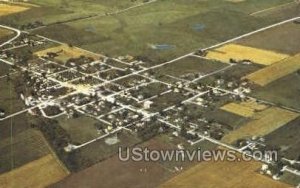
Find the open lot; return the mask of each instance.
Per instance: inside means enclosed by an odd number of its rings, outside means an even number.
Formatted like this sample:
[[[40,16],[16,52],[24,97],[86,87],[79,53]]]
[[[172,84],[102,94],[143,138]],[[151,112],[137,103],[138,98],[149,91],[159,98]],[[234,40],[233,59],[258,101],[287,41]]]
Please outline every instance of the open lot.
[[[186,171],[172,179],[168,181],[160,186],[162,188],[189,187],[197,188],[204,187],[219,187],[223,188],[240,187],[250,188],[255,187],[278,188],[289,187],[289,185],[283,183],[277,182],[265,176],[261,175],[256,171],[260,168],[262,164],[254,161],[246,162],[239,162],[216,161],[218,162],[202,162],[196,166]]]
[[[169,75],[177,77],[183,77],[188,78],[189,76],[193,78],[195,74],[200,75],[204,75],[215,71],[223,68],[227,66],[226,64],[217,61],[213,61],[204,59],[197,57],[192,56],[185,58],[172,63],[168,65],[162,67],[155,70],[155,74],[161,75]]]
[[[151,101],[154,102],[149,110],[153,112],[158,112],[165,109],[166,108],[171,107],[171,106],[180,104],[181,102],[182,101],[188,98],[189,97],[182,95],[184,94],[172,92],[160,96]]]
[[[238,139],[247,137],[258,136],[263,136],[283,126],[289,122],[293,120],[299,116],[299,114],[286,110],[275,107],[271,107],[261,112],[256,113],[253,117],[253,120],[249,122],[237,129],[231,132],[223,137],[222,141],[226,143],[232,143]]]
[[[205,56],[208,58],[218,60],[224,62],[230,62],[230,59],[237,60],[235,61],[249,60],[255,63],[265,65],[270,65],[288,57],[288,55],[284,54],[276,53],[271,51],[263,50],[262,49],[245,46],[234,44],[229,44],[218,48],[214,49],[208,52],[209,53]]]
[[[29,163],[21,167],[7,173],[0,175],[0,185],[4,187],[45,187],[62,179],[67,176],[69,172],[64,169],[57,160],[57,159],[50,154],[47,155]]]
[[[300,70],[300,61],[299,63],[300,58],[300,54],[297,54],[297,55],[287,58],[277,63],[262,69],[250,74],[245,77],[244,77],[252,82],[261,86],[264,86],[274,81],[287,75],[297,71]]]
[[[74,118],[69,119],[65,116],[61,116],[63,117],[59,117],[58,119],[60,126],[66,130],[70,136],[72,141],[75,143],[79,143],[81,144],[85,142],[89,141],[98,137],[99,136],[97,130],[94,123],[99,122],[89,117],[85,116],[81,116],[75,119],[72,119]]]

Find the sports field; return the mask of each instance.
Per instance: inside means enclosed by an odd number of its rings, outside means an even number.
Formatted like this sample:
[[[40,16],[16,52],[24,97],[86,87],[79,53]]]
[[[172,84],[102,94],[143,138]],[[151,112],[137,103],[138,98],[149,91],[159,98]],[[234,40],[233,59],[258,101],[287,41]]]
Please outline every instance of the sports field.
[[[271,107],[261,112],[257,113],[253,116],[253,120],[237,129],[231,132],[223,137],[222,141],[226,143],[232,143],[237,140],[242,138],[256,136],[263,136],[283,126],[289,122],[293,120],[299,116],[299,114],[290,111],[275,107]]]
[[[216,187],[221,188],[229,188],[236,187],[251,188],[255,187],[274,188],[280,188],[289,187],[289,185],[273,180],[269,178],[258,173],[257,170],[261,167],[261,163],[253,161],[247,162],[244,161],[240,162],[216,161],[218,162],[202,162],[196,166],[184,172],[170,180],[159,187],[164,188],[198,188],[207,187],[212,188]]]
[[[260,111],[265,109],[268,106],[261,104],[259,104],[254,101],[245,101],[247,102],[235,103],[230,103],[225,105],[221,107],[221,109],[226,111],[229,112],[245,117],[252,117],[255,113],[256,111]]]
[[[3,16],[4,16],[17,13],[25,11],[31,8],[27,6],[16,5],[4,4],[0,2],[0,17]]]
[[[300,53],[296,55],[285,59],[277,63],[257,71],[246,76],[245,78],[261,86],[264,86],[276,80],[294,72],[295,72],[300,69]]]
[[[1,187],[45,187],[58,181],[62,179],[70,173],[64,169],[53,155],[49,154],[39,159],[29,163],[21,167],[7,173],[0,175],[0,183]]]
[[[206,57],[212,59],[218,60],[224,62],[230,62],[230,59],[237,60],[237,61],[244,60],[250,60],[255,63],[265,65],[270,65],[288,57],[288,55],[286,54],[276,53],[271,51],[250,47],[241,45],[233,44],[229,44],[219,48],[209,51]]]
[[[100,57],[101,56],[86,51],[76,47],[72,47],[67,45],[62,45],[55,47],[46,49],[41,51],[36,52],[35,55],[36,55],[40,57],[47,56],[48,53],[55,53],[58,55],[55,59],[62,62],[65,62],[71,58],[78,58],[81,56],[90,57],[95,59]]]

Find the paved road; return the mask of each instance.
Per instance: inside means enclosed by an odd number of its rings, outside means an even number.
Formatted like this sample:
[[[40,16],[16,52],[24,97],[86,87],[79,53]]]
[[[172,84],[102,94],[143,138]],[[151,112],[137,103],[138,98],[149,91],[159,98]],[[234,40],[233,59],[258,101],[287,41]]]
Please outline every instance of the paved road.
[[[0,25],[0,27],[6,29],[11,30],[15,32],[16,32],[16,36],[15,36],[9,40],[1,44],[0,43],[0,47],[4,47],[3,46],[12,42],[18,38],[20,36],[21,32],[20,30],[7,26],[3,25]]]
[[[217,44],[209,47],[207,48],[201,49],[204,50],[208,50],[219,47],[224,45],[238,40],[255,34],[272,28],[285,24],[291,22],[295,21],[300,19],[300,16],[296,17],[289,19],[286,20],[269,26],[264,27],[260,29],[250,32],[234,38],[228,40]]]

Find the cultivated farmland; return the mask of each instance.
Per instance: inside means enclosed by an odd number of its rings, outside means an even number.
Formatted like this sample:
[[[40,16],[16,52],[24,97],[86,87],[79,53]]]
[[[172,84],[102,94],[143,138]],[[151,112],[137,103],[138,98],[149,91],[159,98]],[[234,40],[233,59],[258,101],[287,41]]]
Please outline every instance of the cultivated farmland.
[[[277,63],[257,71],[246,76],[245,78],[261,86],[264,86],[276,80],[294,72],[295,72],[300,69],[300,54],[297,55],[292,57],[290,57],[285,59]]]
[[[238,139],[247,137],[258,136],[263,136],[283,126],[287,123],[293,120],[299,116],[299,114],[286,110],[275,107],[273,107],[265,110],[261,112],[257,113],[253,116],[253,120],[237,129],[231,132],[223,137],[222,141],[226,143],[232,143]]]
[[[289,23],[267,30],[266,30],[240,40],[236,42],[237,44],[242,45],[249,46],[254,48],[258,48],[266,50],[285,54],[294,55],[300,52],[300,24],[295,23],[291,22],[293,23]],[[299,10],[297,11],[299,14]],[[299,9],[299,5],[298,8]]]
[[[30,7],[25,6],[13,5],[0,3],[0,17],[21,12],[28,10]]]
[[[252,117],[256,111],[260,111],[266,109],[264,108],[268,107],[262,104],[259,104],[253,101],[246,101],[248,102],[234,103],[230,103],[225,105],[221,107],[221,109],[244,117]]]
[[[70,173],[66,170],[65,170],[53,155],[49,154],[39,159],[29,163],[21,167],[7,173],[0,175],[0,185],[4,187],[45,187],[62,179]]]
[[[160,186],[162,188],[187,187],[186,188],[214,187],[225,188],[239,187],[250,188],[254,187],[277,188],[290,187],[286,184],[274,181],[271,179],[258,173],[257,170],[261,167],[261,163],[253,161],[248,162],[242,161],[244,162],[213,161],[215,162],[202,162],[196,166],[186,171],[172,179]]]
[[[270,65],[288,57],[288,55],[260,49],[234,44],[229,44],[219,48],[209,51],[206,57],[212,59],[214,59],[225,62],[229,62],[230,60],[231,59],[240,61],[241,60],[250,60],[255,63],[265,65]]]
[[[299,110],[300,108],[300,102],[299,104],[300,98],[299,92],[300,88],[300,76],[299,74],[295,72],[277,80],[276,80],[269,84],[263,87],[259,87],[253,92],[253,96],[257,97],[257,98],[270,101],[278,105],[282,105],[294,108]]]

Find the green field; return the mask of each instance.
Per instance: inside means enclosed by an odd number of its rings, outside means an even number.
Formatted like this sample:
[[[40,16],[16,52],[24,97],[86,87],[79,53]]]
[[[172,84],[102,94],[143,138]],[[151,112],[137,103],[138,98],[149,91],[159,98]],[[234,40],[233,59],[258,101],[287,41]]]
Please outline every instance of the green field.
[[[117,153],[119,147],[129,147],[136,144],[140,142],[140,141],[137,137],[137,136],[132,133],[124,131],[120,131],[122,132],[117,133],[119,142],[113,145],[109,145],[105,143],[105,139],[102,139],[98,141],[92,143],[72,152],[70,157],[68,161],[70,163],[66,166],[72,171],[77,171],[82,170],[93,165],[106,159],[109,158]]]
[[[264,67],[262,65],[254,64],[247,65],[243,64],[237,64],[224,71],[219,72],[219,73],[206,77],[198,81],[199,83],[206,84],[212,84],[218,79],[223,79],[227,81],[234,81],[234,82],[241,79],[243,77]]]
[[[299,135],[300,128],[299,124],[300,122],[300,118],[297,118],[284,126],[276,130],[265,136],[266,142],[269,145],[280,148],[280,150],[284,156],[285,157],[292,160],[299,160],[300,156],[299,152],[300,146],[300,140],[298,135]]]
[[[97,18],[93,18],[86,20],[80,20],[64,24],[54,25],[34,31],[37,33],[85,48],[86,49],[107,54],[111,56],[128,55],[148,57],[156,64],[187,53],[202,47],[206,47],[225,40],[254,30],[278,21],[267,17],[256,17],[248,15],[252,12],[277,5],[288,1],[279,0],[273,1],[261,1],[255,0],[238,3],[234,3],[221,0],[210,1],[182,0],[171,1],[167,0],[159,0],[157,2],[116,15]],[[162,49],[153,48],[156,45],[163,45],[167,47]]]
[[[269,50],[281,53],[287,54],[294,55],[300,52],[300,24],[298,24],[291,22],[292,23],[285,24],[256,34],[245,38],[236,42],[239,44],[250,46],[256,48]]]
[[[227,64],[215,61],[208,60],[199,58],[200,57],[195,57],[191,56],[177,61],[157,69],[155,69],[155,74],[160,75],[169,75],[177,77],[180,77],[187,74],[198,74],[205,75],[228,66]]]
[[[0,159],[1,163],[0,168],[0,173],[6,172],[23,165],[34,160],[38,159],[43,156],[50,153],[50,150],[43,136],[39,131],[33,129],[29,129],[18,134],[12,134],[12,137],[0,140]],[[10,127],[5,127],[8,128]]]
[[[0,108],[1,108],[6,111],[6,115],[11,115],[9,114],[15,113],[24,109],[25,109],[25,106],[24,101],[22,101],[16,92],[15,88],[16,86],[15,85],[17,82],[17,77],[20,77],[17,75],[11,75],[9,80],[6,78],[4,78],[0,79]],[[23,87],[19,85],[22,83],[18,82],[19,87]]]
[[[81,116],[75,119],[73,118],[68,119],[66,116],[63,116],[58,118],[59,123],[62,128],[66,130],[66,131],[70,136],[73,143],[81,144],[85,142],[89,141],[98,137],[97,130],[95,126],[93,125],[98,121],[86,116]]]
[[[42,1],[38,0],[31,0],[30,3],[38,6],[31,7],[29,10],[12,15],[2,17],[1,22],[11,25],[16,26],[20,26],[24,24],[33,23],[39,21],[45,24],[51,24],[81,18],[85,18],[91,16],[99,15],[125,8],[135,5],[141,2],[141,0],[134,1],[128,0],[121,1],[113,0],[108,1],[104,0],[91,0],[87,1],[75,0],[71,1],[63,0],[46,0]]]
[[[300,76],[298,73],[294,73],[273,82],[264,87],[260,87],[255,89],[253,93],[254,96],[260,99],[263,99],[274,103],[280,105],[282,105],[300,110],[300,97],[299,93],[300,87],[299,82],[300,84]]]

